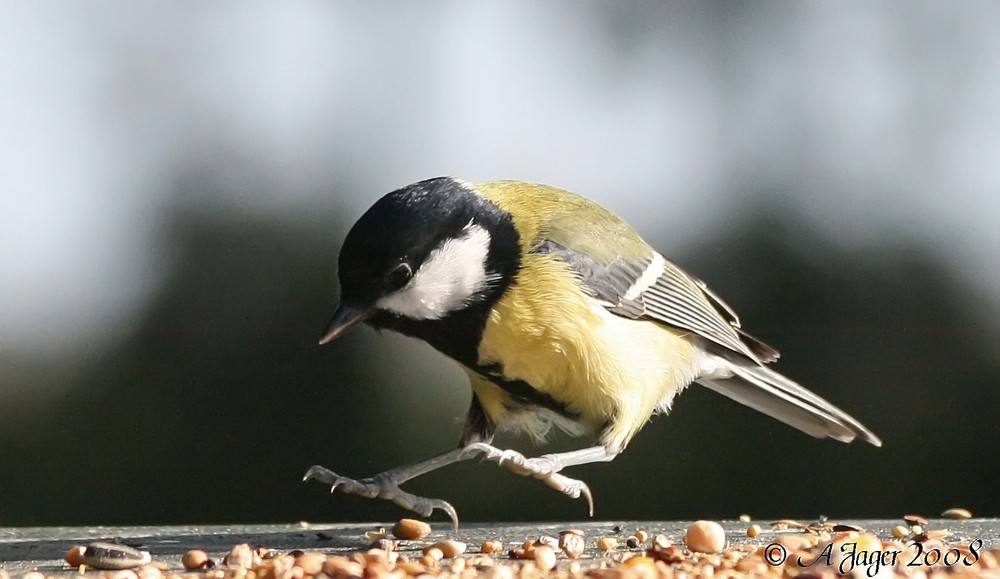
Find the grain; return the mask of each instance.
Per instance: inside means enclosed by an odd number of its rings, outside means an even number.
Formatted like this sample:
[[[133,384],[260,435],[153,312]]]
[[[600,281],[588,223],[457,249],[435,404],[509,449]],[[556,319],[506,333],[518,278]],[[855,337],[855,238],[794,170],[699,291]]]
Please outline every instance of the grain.
[[[612,550],[616,548],[618,543],[616,539],[612,537],[602,537],[598,539],[597,546],[600,551],[605,552]]]
[[[83,564],[97,569],[112,570],[128,569],[140,566],[150,562],[152,558],[148,552],[138,550],[123,544],[115,543],[99,543],[88,544],[83,550],[80,557]]]
[[[507,566],[496,566],[488,568],[483,574],[484,579],[513,579],[513,571],[511,567]]]
[[[997,557],[993,552],[989,551],[985,551],[980,553],[980,564],[983,568],[988,569],[995,569],[1000,567],[1000,561],[998,561]]]
[[[570,558],[575,559],[581,557],[585,549],[585,539],[580,535],[569,533],[565,533],[560,536],[559,548]]]
[[[767,573],[769,567],[762,557],[753,556],[738,561],[735,565],[735,570],[752,575],[763,575]]]
[[[364,568],[361,564],[346,557],[340,556],[328,557],[323,567],[323,572],[330,577],[361,577],[364,573]],[[275,573],[275,576],[284,576],[285,570],[280,574]]]
[[[968,519],[972,517],[972,513],[968,510],[963,508],[950,508],[941,513],[941,517],[948,519]]]
[[[431,533],[431,526],[425,522],[413,519],[404,518],[398,521],[392,528],[392,533],[396,538],[404,540],[415,540],[423,538],[427,536]]]
[[[372,548],[364,553],[364,560],[368,563],[377,563],[386,565],[393,564],[398,560],[398,553],[376,548]]]
[[[71,548],[64,557],[65,561],[72,567],[79,567],[84,564],[83,555],[84,555],[85,547],[81,545],[78,545]]]
[[[547,572],[554,568],[557,560],[555,551],[550,545],[538,545],[534,550],[534,561],[536,566],[543,572]]]
[[[206,552],[202,550],[193,549],[184,554],[181,561],[184,568],[190,571],[204,568],[208,562],[208,556]]]
[[[453,540],[444,540],[433,544],[429,548],[437,548],[446,558],[450,558],[458,556],[464,553],[467,547],[466,543]]]
[[[554,537],[542,535],[534,541],[534,546],[542,545],[546,545],[554,549],[558,549],[558,539]]]
[[[807,526],[797,521],[789,519],[779,519],[779,520],[772,522],[771,526],[777,529],[786,529],[791,528],[802,529]]]
[[[753,538],[757,537],[760,534],[762,530],[760,526],[756,524],[751,524],[747,529],[746,533],[748,537]]]
[[[641,568],[650,572],[655,573],[655,561],[652,557],[639,555],[628,558],[624,563],[624,566],[633,569],[639,569]]]
[[[415,576],[427,573],[427,568],[418,562],[412,561],[408,561],[398,565],[397,568],[409,575],[413,575]]]
[[[230,552],[223,560],[224,564],[237,569],[249,569],[254,563],[254,552],[247,543],[234,546]]]
[[[295,559],[294,566],[300,568],[307,575],[316,575],[322,572],[327,557],[323,553],[315,552],[304,552]]]
[[[676,546],[672,545],[662,548],[654,545],[653,549],[648,550],[647,554],[657,560],[670,564],[678,563],[684,560],[684,554],[682,550]]]
[[[725,546],[726,539],[724,529],[718,523],[711,521],[696,521],[689,526],[685,535],[685,543],[692,552],[713,553],[721,551]]]
[[[501,541],[495,540],[486,540],[482,545],[480,549],[481,553],[492,554],[500,553],[503,549],[503,545]]]
[[[927,519],[918,515],[911,514],[903,516],[903,520],[909,525],[911,526],[925,526],[929,523]]]

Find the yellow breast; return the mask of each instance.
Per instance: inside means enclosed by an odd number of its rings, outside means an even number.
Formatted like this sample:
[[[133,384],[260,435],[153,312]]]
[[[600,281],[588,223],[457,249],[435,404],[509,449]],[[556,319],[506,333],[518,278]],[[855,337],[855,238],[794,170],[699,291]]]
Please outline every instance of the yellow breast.
[[[580,416],[580,422],[598,436],[601,443],[620,451],[656,410],[665,410],[673,396],[694,378],[695,348],[683,333],[653,322],[630,320],[611,313],[580,290],[568,266],[549,254],[528,254],[524,256],[518,278],[490,313],[479,348],[480,365],[499,364],[507,378],[521,380],[563,403]],[[474,380],[474,386],[484,409],[497,424],[504,425],[517,420],[499,389]]]

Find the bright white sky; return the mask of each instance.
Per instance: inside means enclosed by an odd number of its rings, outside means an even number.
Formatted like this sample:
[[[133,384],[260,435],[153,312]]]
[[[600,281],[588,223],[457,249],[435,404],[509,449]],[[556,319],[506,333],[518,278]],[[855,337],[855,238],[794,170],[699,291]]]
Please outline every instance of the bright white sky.
[[[309,215],[347,199],[355,216],[383,192],[422,178],[447,173],[470,180],[514,178],[547,182],[591,196],[625,216],[648,237],[665,241],[664,253],[706,237],[762,196],[792,204],[839,244],[862,247],[893,235],[920,238],[955,261],[958,274],[978,281],[986,294],[1000,299],[1000,106],[1000,4],[851,2],[650,5],[642,10],[604,2],[440,2],[391,5],[361,2],[87,2],[4,2],[0,30],[0,265],[0,353],[86,355],[123,332],[166,271],[160,229],[176,169],[220,148],[252,162],[258,174],[233,173],[217,198],[185,200],[225,210]],[[274,189],[243,186],[263,174]]]

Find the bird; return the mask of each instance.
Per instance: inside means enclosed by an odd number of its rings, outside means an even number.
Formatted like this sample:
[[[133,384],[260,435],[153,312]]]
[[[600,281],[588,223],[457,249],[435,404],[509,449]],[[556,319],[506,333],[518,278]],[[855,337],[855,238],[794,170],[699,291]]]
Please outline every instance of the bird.
[[[694,382],[816,437],[848,442],[858,438],[880,448],[882,440],[853,417],[770,367],[780,352],[745,331],[736,312],[704,283],[655,250],[623,219],[587,198],[552,186],[511,180],[473,183],[446,176],[419,181],[384,195],[361,216],[345,237],[338,259],[340,301],[319,342],[325,345],[361,323],[420,339],[459,364],[468,377],[473,392],[457,448],[362,479],[349,478],[316,464],[303,477],[330,485],[330,491],[388,500],[426,517],[436,509],[446,513],[458,529],[458,514],[450,502],[404,492],[400,485],[420,475],[463,460],[482,458],[517,474],[532,477],[575,500],[584,496],[593,517],[593,496],[586,482],[563,475],[564,468],[615,459],[653,415],[668,413],[676,396]],[[579,450],[528,457],[518,451],[492,445],[497,431],[524,433],[539,441],[554,427],[587,440]]]

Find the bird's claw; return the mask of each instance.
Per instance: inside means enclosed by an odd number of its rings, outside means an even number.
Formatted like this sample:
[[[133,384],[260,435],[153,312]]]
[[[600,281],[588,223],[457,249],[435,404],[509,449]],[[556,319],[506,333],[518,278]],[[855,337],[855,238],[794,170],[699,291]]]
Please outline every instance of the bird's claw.
[[[554,489],[574,499],[585,497],[587,501],[589,515],[593,517],[594,507],[592,494],[588,486],[582,481],[559,474],[559,465],[548,455],[532,458],[528,458],[519,452],[512,450],[502,450],[485,443],[472,443],[465,448],[462,456],[467,459],[476,454],[482,455],[484,459],[494,462],[512,472],[524,476],[530,476],[541,480]]]
[[[559,474],[554,473],[548,477],[541,479],[550,487],[574,499],[584,496],[588,504],[588,515],[593,518],[594,510],[594,506],[593,497],[588,485],[581,480],[569,478]]]
[[[394,499],[392,499],[396,504],[413,511],[425,517],[429,517],[433,512],[434,508],[440,510],[449,516],[453,524],[454,529],[457,533],[459,522],[457,512],[453,506],[445,500],[420,497],[407,493],[402,493],[414,500],[412,508]]]
[[[332,493],[338,490],[347,494],[352,494],[369,498],[374,498],[380,495],[381,487],[374,479],[365,479],[357,480],[341,476],[326,468],[318,465],[313,465],[306,473],[303,478],[304,482],[310,480],[316,480],[324,484],[330,485],[330,492]]]
[[[397,483],[384,473],[375,477],[356,480],[341,476],[326,468],[318,465],[314,465],[308,469],[303,477],[303,481],[316,480],[324,484],[330,485],[330,493],[338,491],[368,498],[380,498],[389,500],[402,507],[426,517],[431,515],[435,509],[439,509],[449,516],[452,521],[456,532],[458,528],[458,516],[454,507],[448,501],[417,496],[400,489]]]

